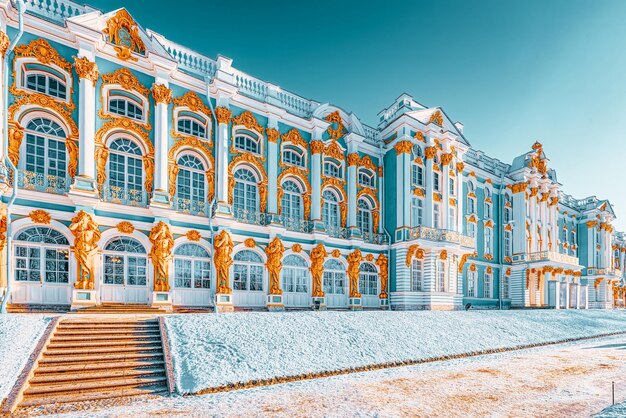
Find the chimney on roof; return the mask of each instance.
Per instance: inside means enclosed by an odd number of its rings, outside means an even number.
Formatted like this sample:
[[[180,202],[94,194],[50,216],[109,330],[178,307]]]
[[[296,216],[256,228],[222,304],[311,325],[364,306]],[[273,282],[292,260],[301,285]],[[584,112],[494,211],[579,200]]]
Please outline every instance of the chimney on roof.
[[[460,122],[458,122],[458,121],[454,123],[455,126],[460,133],[463,133],[464,129],[464,125]]]

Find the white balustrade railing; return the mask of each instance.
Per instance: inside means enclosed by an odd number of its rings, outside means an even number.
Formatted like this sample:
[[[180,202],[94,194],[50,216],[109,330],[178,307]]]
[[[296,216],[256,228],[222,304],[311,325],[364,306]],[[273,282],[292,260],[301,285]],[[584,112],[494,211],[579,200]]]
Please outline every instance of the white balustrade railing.
[[[28,12],[48,19],[54,21],[62,23],[65,19],[98,10],[98,9],[85,5],[82,5],[70,0],[26,0],[26,8]]]
[[[475,238],[464,235],[456,231],[442,229],[438,229],[421,226],[411,228],[409,235],[411,239],[423,239],[433,241],[440,241],[460,244],[462,246],[472,248],[476,248],[476,242]]]

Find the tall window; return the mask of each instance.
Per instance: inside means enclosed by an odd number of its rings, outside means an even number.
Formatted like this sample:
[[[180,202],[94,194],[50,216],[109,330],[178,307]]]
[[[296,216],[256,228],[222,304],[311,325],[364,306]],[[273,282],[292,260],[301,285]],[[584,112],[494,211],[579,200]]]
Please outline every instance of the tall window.
[[[440,228],[440,218],[441,216],[440,211],[440,207],[439,203],[434,203],[433,206],[433,227],[436,229]]]
[[[257,178],[248,168],[239,168],[234,174],[235,181],[234,194],[234,212],[240,211],[257,212],[258,210],[258,202],[257,198],[258,194],[257,189]]]
[[[177,197],[188,202],[205,202],[206,198],[205,185],[205,171],[202,162],[196,157],[192,155],[184,155],[179,158],[178,163],[179,171],[177,181]]]
[[[337,195],[333,192],[327,189],[323,192],[322,196],[323,200],[323,207],[322,218],[323,222],[326,226],[335,227],[340,227],[340,211],[339,206],[338,199]]]
[[[492,217],[492,204],[487,202],[485,202],[484,207],[484,217],[487,219],[491,219]]]
[[[249,136],[245,135],[236,135],[234,143],[234,148],[243,151],[258,154],[260,153],[259,144],[257,140]]]
[[[411,275],[411,291],[415,292],[416,291],[423,291],[423,260],[414,258],[411,263],[411,269],[410,273]]]
[[[472,222],[468,222],[467,225],[467,232],[469,237],[474,238],[476,237],[476,224]]]
[[[511,220],[511,209],[509,206],[511,203],[511,197],[507,192],[504,196],[505,203],[504,210],[504,223],[509,223]]]
[[[411,219],[412,223],[412,227],[420,226],[423,222],[423,200],[417,197],[412,197],[412,217]]]
[[[124,193],[128,195],[129,200],[136,201],[140,201],[142,198],[143,184],[142,186],[143,176],[142,153],[140,148],[135,143],[128,139],[116,139],[110,144],[109,167],[109,184],[115,193]]]
[[[470,297],[475,297],[476,295],[476,283],[477,275],[476,271],[474,271],[468,270],[467,279],[467,296]]]
[[[210,257],[208,251],[199,245],[191,243],[186,243],[179,246],[174,252],[174,269],[175,287],[179,288],[198,289],[210,289]]]
[[[111,285],[138,286],[147,286],[147,263],[146,250],[140,242],[130,237],[117,237],[109,241],[105,247],[103,252],[104,260],[104,284]]]
[[[15,239],[14,252],[15,265],[14,270],[15,280],[25,282],[56,283],[69,283],[69,243],[66,237],[57,231],[50,228],[37,226],[26,229],[18,234]]]
[[[423,167],[420,165],[414,163],[413,165],[412,163],[412,172],[411,181],[413,186],[422,187],[424,186],[424,182]]]
[[[446,260],[438,260],[436,264],[437,291],[442,292],[447,292],[447,265]]]
[[[509,278],[505,276],[502,281],[502,297],[507,299],[511,297],[510,296],[509,291],[510,293],[509,286]]]
[[[362,234],[372,234],[372,210],[370,205],[366,199],[359,199],[357,206],[357,226]]]
[[[302,193],[299,186],[294,181],[286,180],[282,185],[283,194],[281,201],[281,212],[286,218],[302,219]]]
[[[451,196],[455,196],[455,182],[453,178],[449,178],[449,192]]]
[[[485,228],[484,231],[484,254],[491,254],[492,252],[492,236],[493,232],[491,228]]]
[[[439,192],[441,188],[440,185],[440,175],[438,172],[434,172],[433,175],[433,185],[434,191]]]
[[[491,298],[492,296],[492,274],[486,273],[485,273],[484,277],[483,290],[483,294],[484,298]]]
[[[65,183],[67,162],[65,141],[66,135],[64,130],[54,121],[44,118],[35,118],[29,122],[26,128],[26,149],[25,170],[42,175],[48,178],[51,176],[57,178],[61,178]]]
[[[361,168],[363,169],[359,169],[358,176],[358,182],[361,186],[368,187],[372,188],[375,187],[375,182],[374,178],[375,178],[374,174],[369,170],[365,169]]]
[[[324,163],[323,170],[324,175],[330,177],[336,178],[340,178],[342,177],[341,166],[337,163],[333,161],[326,160]]]
[[[293,165],[300,167],[305,167],[303,152],[299,149],[294,147],[285,147],[282,154],[283,163]]]
[[[26,76],[26,81],[25,85],[27,89],[65,100],[67,96],[67,91],[65,81],[60,78],[47,73],[37,73],[29,72]]]
[[[112,96],[109,100],[109,112],[123,116],[133,119],[141,121],[143,120],[143,111],[142,106],[139,101],[134,100],[127,97],[117,96]]]
[[[323,284],[323,289],[326,294],[346,294],[346,272],[344,267],[338,260],[330,259],[324,263]]]
[[[476,209],[476,205],[475,198],[471,196],[467,197],[467,213],[470,214],[474,214]],[[471,181],[467,183],[468,192],[468,196],[471,192],[472,193],[475,193],[475,187],[474,185]]]
[[[187,117],[178,117],[177,128],[178,132],[181,133],[194,136],[203,139],[207,137],[206,132],[206,128],[202,123],[195,119]]]
[[[292,254],[285,257],[283,261],[282,278],[282,288],[284,292],[307,293],[308,291],[308,280],[309,274],[306,261],[302,257]]]
[[[504,234],[504,253],[505,257],[510,257],[512,254],[512,244],[511,235],[512,235],[511,231],[505,231]]]
[[[378,275],[375,266],[370,263],[361,263],[359,270],[359,291],[362,295],[366,295],[373,296],[378,294]]]
[[[449,230],[456,231],[456,208],[454,207],[449,207],[448,225],[447,228]]]
[[[234,270],[233,289],[240,291],[263,291],[263,259],[256,253],[249,250],[243,250],[234,255]]]

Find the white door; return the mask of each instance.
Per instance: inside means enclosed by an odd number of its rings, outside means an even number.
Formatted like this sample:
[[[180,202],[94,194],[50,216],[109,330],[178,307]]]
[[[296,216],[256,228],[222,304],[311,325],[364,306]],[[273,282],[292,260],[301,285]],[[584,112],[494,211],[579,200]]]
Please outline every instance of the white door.
[[[359,278],[359,293],[361,293],[361,302],[363,307],[368,308],[378,308],[380,307],[378,283],[379,279],[376,267],[370,263],[362,263],[360,267]]]
[[[328,308],[348,308],[348,297],[347,278],[344,266],[338,260],[329,260],[324,264],[323,285],[326,298],[326,304]]]
[[[212,306],[210,265],[209,252],[199,245],[191,243],[185,243],[174,249],[174,280],[173,303],[178,306]]]
[[[283,302],[285,307],[300,308],[311,307],[311,278],[307,263],[302,257],[294,254],[290,254],[284,258],[282,262],[283,266],[281,273],[281,288],[283,291]]]
[[[135,239],[128,237],[114,237],[105,247],[103,254],[103,270],[100,291],[100,301],[112,303],[149,304],[150,290],[147,275],[147,260],[145,248]]]
[[[14,261],[13,290],[11,296],[12,303],[61,305],[69,305],[71,298],[71,286],[69,278],[69,242],[62,233],[47,227],[30,227],[18,233],[15,239],[13,249]]]
[[[264,268],[262,258],[255,252],[248,250],[243,250],[234,255],[233,276],[233,291],[232,296],[234,307],[264,307],[266,300],[266,285],[264,277]]]

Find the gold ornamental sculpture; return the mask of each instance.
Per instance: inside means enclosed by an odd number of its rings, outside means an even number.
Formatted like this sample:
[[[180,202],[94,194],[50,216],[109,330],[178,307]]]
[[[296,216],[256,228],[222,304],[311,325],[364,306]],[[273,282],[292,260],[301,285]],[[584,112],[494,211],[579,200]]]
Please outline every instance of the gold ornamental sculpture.
[[[174,244],[174,240],[169,226],[164,221],[160,221],[152,229],[149,237],[152,247],[149,255],[154,266],[154,291],[163,292],[169,291],[170,287],[168,282],[169,276],[169,262],[172,256],[172,251]]]
[[[214,260],[216,269],[217,283],[216,293],[221,294],[230,294],[232,291],[229,285],[229,269],[233,262],[231,255],[233,250],[234,245],[229,233],[225,230],[223,230],[214,238]]]
[[[265,252],[267,256],[266,268],[268,269],[269,275],[270,287],[269,294],[278,295],[282,294],[282,291],[280,287],[280,273],[282,269],[282,257],[285,250],[283,243],[279,237],[275,237],[265,249]]]
[[[128,12],[124,9],[120,9],[116,14],[107,21],[107,26],[103,31],[108,38],[107,40],[113,45],[119,59],[126,61],[126,60],[137,61],[137,58],[132,56],[132,51],[143,55],[145,52],[145,46],[139,34],[138,27]]]
[[[72,223],[69,228],[74,237],[74,252],[77,263],[77,279],[74,286],[78,289],[94,289],[94,270],[95,258],[98,252],[98,242],[101,236],[98,225],[93,219],[91,215],[82,210],[72,219]]]
[[[312,274],[312,297],[324,297],[325,294],[323,290],[322,283],[324,267],[324,261],[328,254],[323,243],[319,243],[316,247],[313,248],[310,255],[311,261],[311,265],[310,270]]]
[[[380,274],[379,272],[380,278],[380,290],[379,299],[387,299],[388,295],[388,257],[381,253],[377,259],[375,264],[379,266]]]
[[[347,274],[349,279],[350,289],[350,298],[357,298],[362,297],[358,290],[359,272],[360,263],[362,262],[363,258],[361,251],[357,248],[355,251],[350,254],[347,258],[348,265]]]

